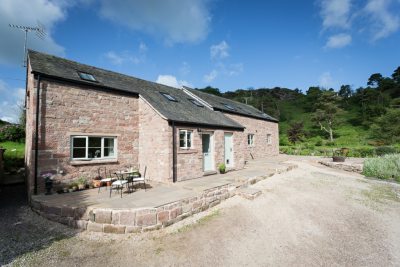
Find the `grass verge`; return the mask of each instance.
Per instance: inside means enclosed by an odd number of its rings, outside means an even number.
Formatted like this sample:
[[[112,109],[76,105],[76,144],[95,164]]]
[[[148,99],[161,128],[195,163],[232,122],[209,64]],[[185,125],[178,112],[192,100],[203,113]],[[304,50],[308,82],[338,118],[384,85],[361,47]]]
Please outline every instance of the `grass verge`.
[[[365,160],[363,168],[363,175],[370,177],[375,177],[380,179],[389,180],[394,180],[400,183],[400,154],[393,154],[375,158],[370,158]]]

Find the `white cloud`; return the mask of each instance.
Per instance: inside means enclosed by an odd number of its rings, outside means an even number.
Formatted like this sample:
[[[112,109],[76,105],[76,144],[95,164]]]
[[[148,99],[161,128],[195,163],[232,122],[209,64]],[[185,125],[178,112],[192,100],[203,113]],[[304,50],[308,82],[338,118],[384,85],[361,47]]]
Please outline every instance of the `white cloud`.
[[[209,83],[213,81],[218,76],[218,72],[216,70],[212,70],[209,74],[204,75],[203,80],[205,81],[203,82]]]
[[[146,53],[148,49],[145,43],[141,42],[140,41],[139,48],[139,53]]]
[[[235,64],[231,64],[225,69],[225,73],[229,76],[234,76],[239,74],[244,71],[243,70],[244,68],[242,63],[239,63]]]
[[[184,1],[170,0],[162,0],[164,1],[152,0],[143,1],[141,0],[130,0],[132,1],[120,0],[109,1],[107,0],[101,0],[100,7],[100,12],[101,16],[117,23],[125,25],[134,30],[145,32],[163,38],[169,43],[174,43],[197,42],[203,40],[207,35],[209,31],[209,24],[211,20],[208,9],[206,0],[188,0]]]
[[[173,87],[178,88],[182,88],[182,86],[185,86],[192,87],[192,86],[189,82],[182,80],[177,81],[179,80],[174,76],[170,75],[159,75],[156,81],[156,83],[158,83]]]
[[[25,89],[21,88],[10,88],[4,81],[0,80],[0,98],[2,101],[0,104],[0,119],[15,123],[18,122],[19,115],[20,111],[20,107],[23,106],[25,97]]]
[[[351,35],[342,33],[341,34],[337,34],[329,37],[329,38],[325,46],[327,48],[342,48],[348,45],[352,42],[352,38]]]
[[[123,63],[124,59],[125,58],[123,58],[115,52],[114,51],[110,51],[106,53],[105,56],[113,65],[121,65]]]
[[[34,0],[27,1],[23,0],[2,0],[0,3],[0,36],[2,36],[0,44],[0,64],[22,64],[23,58],[24,32],[21,30],[10,28],[9,24],[29,26],[37,27],[38,20],[46,29],[47,34],[43,41],[32,32],[28,34],[28,47],[37,50],[43,51],[54,54],[64,55],[64,48],[60,45],[56,43],[52,36],[52,31],[57,23],[65,19],[65,11],[67,7],[67,2],[60,1]]]
[[[229,47],[229,45],[224,41],[222,41],[222,42],[216,45],[212,45],[210,48],[210,53],[211,59],[223,59],[229,56],[229,51],[228,53]]]
[[[398,13],[393,13],[388,10],[394,10],[390,8],[391,0],[369,0],[365,7],[365,11],[370,19],[372,24],[372,32],[373,36],[372,38],[374,41],[379,39],[384,38],[397,31],[400,27],[400,19]]]
[[[146,53],[148,49],[146,45],[142,42],[141,41],[138,47],[137,52],[137,54],[127,50],[121,52],[109,51],[103,55],[111,64],[116,65],[121,65],[125,63],[129,63],[138,64],[144,62],[146,59]]]
[[[324,88],[329,88],[333,86],[333,79],[330,72],[324,72],[319,78],[319,85]]]
[[[181,67],[179,71],[180,71],[180,74],[184,76],[190,73],[191,69],[191,67],[187,62],[183,62]]]
[[[322,0],[320,3],[321,9],[320,14],[323,20],[323,28],[325,29],[337,27],[335,28],[349,28],[350,22],[349,14],[351,7],[351,0]]]

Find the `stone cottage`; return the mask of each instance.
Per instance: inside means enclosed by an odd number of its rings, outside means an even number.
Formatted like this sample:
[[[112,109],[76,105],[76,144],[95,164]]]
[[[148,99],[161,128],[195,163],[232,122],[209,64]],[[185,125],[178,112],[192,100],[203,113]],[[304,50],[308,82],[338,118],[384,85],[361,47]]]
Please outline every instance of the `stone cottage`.
[[[266,114],[250,106],[185,87],[180,89],[159,84],[30,50],[28,56],[26,99],[26,158],[28,193],[44,192],[44,181],[40,174],[50,171],[57,173],[56,178],[66,183],[83,176],[89,178],[96,176],[99,166],[112,170],[121,169],[127,166],[147,167],[146,178],[154,181],[165,182],[175,182],[199,177],[216,172],[218,164],[225,163],[228,169],[241,169],[249,160],[278,154],[278,121]]]

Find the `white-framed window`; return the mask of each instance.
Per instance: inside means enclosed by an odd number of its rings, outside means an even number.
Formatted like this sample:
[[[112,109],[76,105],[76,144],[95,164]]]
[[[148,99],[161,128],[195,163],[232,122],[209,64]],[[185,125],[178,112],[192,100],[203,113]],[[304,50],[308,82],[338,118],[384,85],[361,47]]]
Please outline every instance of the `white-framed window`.
[[[188,149],[192,148],[192,138],[193,132],[190,130],[180,130],[179,133],[179,144],[180,148],[184,149]]]
[[[272,144],[272,138],[271,134],[267,134],[266,138],[267,144]]]
[[[248,134],[248,141],[247,139],[248,143],[248,146],[254,146],[254,134]]]
[[[71,159],[76,160],[106,159],[117,158],[117,137],[86,136],[71,136]]]

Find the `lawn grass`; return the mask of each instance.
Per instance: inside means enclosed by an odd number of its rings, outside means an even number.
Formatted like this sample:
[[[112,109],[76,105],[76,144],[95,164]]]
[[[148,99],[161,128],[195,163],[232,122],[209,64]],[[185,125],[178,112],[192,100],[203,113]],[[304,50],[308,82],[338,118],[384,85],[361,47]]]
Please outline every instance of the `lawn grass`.
[[[0,143],[0,147],[5,148],[6,150],[4,154],[4,162],[5,170],[8,171],[19,168],[24,167],[25,147],[25,143],[12,142],[8,141],[6,142],[2,142]]]

